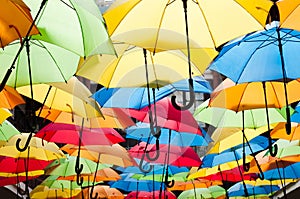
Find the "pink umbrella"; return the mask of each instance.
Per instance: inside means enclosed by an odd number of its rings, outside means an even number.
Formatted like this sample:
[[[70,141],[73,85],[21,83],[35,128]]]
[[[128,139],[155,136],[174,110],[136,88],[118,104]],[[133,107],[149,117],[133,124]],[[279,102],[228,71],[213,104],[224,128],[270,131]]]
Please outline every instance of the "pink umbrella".
[[[132,191],[124,198],[127,199],[158,199],[162,198],[175,199],[177,198],[175,194],[169,191],[162,191],[160,194],[160,191],[149,192],[145,191]]]
[[[158,163],[165,164],[166,157],[169,155],[169,164],[172,165],[181,167],[184,166],[193,166],[198,167],[200,166],[202,162],[196,152],[190,147],[184,147],[176,146],[172,145],[160,144],[160,156],[153,162]],[[142,159],[146,145],[145,141],[140,143],[132,147],[129,151],[130,155],[135,158]],[[147,148],[146,153],[148,153],[151,158],[156,152],[156,148],[155,144],[148,144]],[[148,157],[146,156],[144,160],[146,161],[150,161]]]
[[[197,133],[201,135],[202,135],[201,131],[197,122],[194,118],[191,112],[187,110],[181,111],[174,108],[169,98],[164,98],[154,103],[157,105],[152,104],[151,107],[151,111],[150,112],[148,106],[140,110],[131,109],[127,109],[128,113],[131,117],[135,118],[140,121],[144,122],[149,123],[149,112],[153,113],[152,114],[152,117],[157,119],[157,126],[158,126],[171,129],[180,132],[184,132]]]
[[[81,145],[110,145],[121,142],[124,142],[125,140],[117,131],[112,128],[92,128],[82,127],[73,124],[55,123],[50,123],[41,129],[35,136],[42,138],[50,142],[62,143],[69,144],[79,145],[79,141],[81,140]],[[82,128],[82,138],[80,135],[81,128]]]

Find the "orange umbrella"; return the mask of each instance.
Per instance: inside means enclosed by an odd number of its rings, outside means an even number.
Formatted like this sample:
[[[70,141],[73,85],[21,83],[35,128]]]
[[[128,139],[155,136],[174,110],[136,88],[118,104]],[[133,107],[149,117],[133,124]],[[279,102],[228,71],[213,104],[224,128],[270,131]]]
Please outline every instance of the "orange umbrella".
[[[115,144],[111,145],[89,145],[81,146],[81,150],[80,152],[82,157],[89,159],[95,162],[99,162],[101,163],[112,164],[117,165],[123,167],[133,166],[137,164],[135,162],[133,159],[130,155],[125,148],[118,144]],[[61,150],[65,151],[71,155],[76,156],[78,153],[78,146],[68,144],[62,147],[61,146]]]
[[[21,104],[25,104],[25,102],[21,95],[13,88],[9,86],[5,86],[3,90],[0,93],[0,107],[2,108],[6,108],[11,110],[12,109],[17,105]]]
[[[110,168],[104,168],[100,170],[99,169],[96,173],[96,176],[95,180],[96,182],[103,181],[116,181],[119,179],[121,179],[121,177],[117,172]],[[83,177],[83,181],[91,181],[94,179],[95,173],[90,173],[92,174],[81,174],[81,177]],[[77,175],[73,175],[71,176],[61,176],[56,179],[58,180],[63,180],[76,181]]]
[[[115,188],[112,188],[108,186],[102,185],[98,185],[93,188],[93,192],[90,188],[83,189],[83,193],[84,197],[83,198],[98,198],[115,199],[124,199],[124,196],[122,192]],[[77,196],[76,199],[82,199],[81,194]],[[99,197],[94,197],[97,195]],[[90,197],[91,196],[93,197]]]
[[[223,184],[222,181],[214,180],[198,179],[193,179],[195,180],[191,180],[183,182],[179,181],[175,181],[175,183],[173,187],[168,188],[168,190],[172,191],[177,190],[181,191],[188,190],[196,188],[207,188],[214,185],[221,185]]]
[[[22,37],[25,37],[33,21],[32,17],[30,13],[30,10],[26,4],[21,0],[1,0],[0,2],[1,6],[0,19],[0,47],[2,48],[11,42],[17,39],[22,39]],[[32,28],[32,29],[28,35],[38,34],[40,32],[39,31],[35,25]]]
[[[87,119],[85,117],[83,123],[84,127],[93,128],[118,128],[123,129],[129,126],[135,125],[134,124],[134,123],[130,117],[121,110],[123,109],[117,108],[101,108],[101,111],[104,117],[95,117]],[[37,113],[39,116],[49,120],[56,123],[64,123],[77,125],[82,123],[83,118],[74,114],[54,109],[50,109],[44,106],[43,109],[38,110]]]
[[[284,122],[282,122],[275,126],[275,127],[271,132],[270,134],[273,139],[277,139],[279,138],[292,141],[293,140],[300,140],[300,123],[291,122],[291,133],[289,135],[285,133],[286,131],[286,123]]]

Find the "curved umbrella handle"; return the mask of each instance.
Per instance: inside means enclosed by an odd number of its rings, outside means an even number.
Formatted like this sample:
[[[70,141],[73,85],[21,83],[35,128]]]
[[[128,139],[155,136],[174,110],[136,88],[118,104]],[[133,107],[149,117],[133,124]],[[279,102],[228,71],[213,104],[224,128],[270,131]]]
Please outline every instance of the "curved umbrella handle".
[[[150,157],[149,153],[146,152],[146,154],[147,158],[151,161],[154,161],[158,159],[160,154],[159,139],[156,139],[156,153],[154,157]]]
[[[83,177],[80,177],[80,175],[83,169],[83,164],[80,164],[79,160],[80,162],[79,156],[77,156],[76,160],[75,171],[77,175],[77,176],[76,180],[78,185],[81,186],[83,183]]]
[[[250,170],[250,166],[247,162],[246,164],[246,157],[247,156],[243,155],[243,170],[247,172]]]
[[[190,97],[189,101],[187,105],[183,106],[182,107],[177,104],[176,100],[176,96],[174,94],[171,98],[171,101],[173,106],[175,109],[183,111],[183,110],[187,110],[192,107],[195,101],[195,94],[193,86],[193,79],[190,78],[189,81],[189,89]],[[187,100],[186,98],[185,100]]]
[[[149,169],[147,169],[147,170],[143,168],[144,156],[145,158],[145,152],[142,156],[142,157],[139,163],[139,168],[142,172],[147,173],[148,173],[153,170],[153,165],[149,165]]]
[[[271,139],[269,136],[269,151],[271,156],[274,157],[277,155],[278,149],[278,145],[276,144],[273,145],[275,146],[272,146]],[[273,150],[274,148],[274,152]]]
[[[94,186],[92,186],[91,189],[90,194],[90,198],[93,199],[97,199],[98,198],[98,194],[96,191],[95,196],[93,196]]]
[[[79,186],[81,186],[83,183],[83,177],[79,175],[81,174],[79,173],[77,173],[76,181]]]
[[[171,181],[168,181],[168,180],[164,182],[165,186],[169,188],[172,188],[175,184],[175,182],[173,178]]]
[[[18,151],[22,152],[26,151],[30,143],[32,137],[32,133],[30,133],[23,148],[20,147],[20,143],[22,139],[20,138],[17,139],[16,143],[16,147]]]

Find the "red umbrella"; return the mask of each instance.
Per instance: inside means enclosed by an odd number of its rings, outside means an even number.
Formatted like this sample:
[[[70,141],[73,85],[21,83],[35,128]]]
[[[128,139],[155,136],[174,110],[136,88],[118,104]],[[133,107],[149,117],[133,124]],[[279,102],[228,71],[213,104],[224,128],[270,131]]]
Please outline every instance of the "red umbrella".
[[[124,198],[127,199],[153,199],[153,195],[154,195],[154,199],[166,198],[171,199],[175,199],[177,198],[175,194],[169,191],[162,191],[160,194],[160,191],[149,192],[145,191],[132,191]]]
[[[42,138],[50,142],[63,143],[70,144],[79,145],[81,127],[82,129],[81,145],[110,145],[121,142],[124,142],[125,140],[117,131],[112,128],[90,128],[82,127],[77,125],[60,123],[50,123],[41,129],[35,136]]]
[[[158,126],[171,129],[180,132],[184,132],[197,133],[202,135],[201,131],[197,122],[194,118],[191,112],[187,110],[181,111],[174,108],[169,98],[163,98],[155,103],[155,106],[153,103],[151,106],[152,117],[157,119],[157,126]],[[130,116],[137,119],[138,120],[144,122],[149,123],[149,109],[150,108],[146,107],[140,110],[131,109],[127,109]]]
[[[165,164],[166,156],[169,155],[169,164],[172,165],[181,167],[182,166],[193,166],[198,167],[200,166],[202,162],[196,152],[190,147],[184,147],[176,146],[172,145],[160,144],[160,153],[159,157],[153,162],[158,163]],[[145,147],[146,147],[146,143],[145,142],[141,142],[133,147],[129,150],[130,155],[135,158],[141,159],[144,153]],[[147,148],[146,153],[149,153],[149,156],[152,157],[156,154],[156,148],[155,144],[148,144]],[[146,155],[144,161],[150,161],[148,157]]]

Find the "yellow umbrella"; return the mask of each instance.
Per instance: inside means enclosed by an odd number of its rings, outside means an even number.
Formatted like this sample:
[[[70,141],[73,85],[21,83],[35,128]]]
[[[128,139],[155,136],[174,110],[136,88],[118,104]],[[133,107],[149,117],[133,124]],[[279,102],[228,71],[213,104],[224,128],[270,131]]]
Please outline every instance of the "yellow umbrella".
[[[9,140],[4,146],[0,147],[0,155],[3,156],[11,157],[16,158],[32,158],[36,159],[49,161],[52,160],[65,157],[63,153],[55,143],[44,141],[40,138],[32,137],[34,138],[30,140],[29,145],[30,148],[28,148],[24,151],[21,152],[17,150],[16,146],[15,145],[17,140],[19,139],[23,139],[23,140],[19,142],[22,147],[25,143],[24,139],[28,139],[29,134],[19,134],[14,136],[9,139]]]
[[[81,63],[77,70],[76,74],[92,80],[106,87],[146,87],[147,83],[146,77],[145,60],[143,53],[143,48],[127,45],[129,44],[115,44],[119,56],[117,57],[110,55],[103,55],[91,56]],[[189,77],[187,61],[188,62],[187,56],[181,51],[177,50],[162,52],[154,55],[150,52],[147,53],[147,61],[148,65],[147,67],[149,83],[150,87],[157,88]],[[201,75],[204,71],[213,57],[212,57],[204,52],[207,60],[206,65],[202,63],[202,65],[191,64],[193,76]]]
[[[215,153],[220,153],[224,151],[240,144],[242,144],[243,138],[242,130],[239,130],[225,137],[221,136],[220,135],[219,139],[214,140],[214,146],[206,153],[210,154]],[[268,130],[267,126],[265,126],[255,129],[244,129],[245,136],[247,137],[248,141],[249,141],[267,131]],[[270,127],[273,128],[277,125],[275,124],[271,124]]]
[[[183,1],[157,0],[142,0],[144,1],[137,0],[129,1],[117,0],[102,14],[106,22],[109,34],[111,35],[113,41],[120,41],[143,47],[149,50],[158,52],[163,50],[178,49],[184,49],[187,47],[186,40],[186,33]],[[235,1],[219,0],[201,1],[198,0],[194,1],[185,1],[189,27],[190,49],[200,48],[213,49],[230,40],[237,37],[259,29],[264,29],[252,16],[239,5]]]
[[[281,181],[279,180],[266,180],[256,179],[255,181],[253,180],[247,180],[243,181],[247,184],[249,184],[255,186],[271,185],[280,185],[281,183]],[[292,179],[285,179],[286,184],[287,183],[295,182],[298,180]]]
[[[54,198],[52,199],[61,198],[71,198],[71,196],[73,197],[77,195],[81,192],[81,188],[72,189],[72,190],[64,188],[65,189],[60,188],[54,189],[55,188],[50,188],[46,186],[41,185],[37,185],[30,193],[30,198],[35,199],[47,199]]]
[[[8,110],[4,108],[0,108],[0,124],[4,122],[8,117],[12,116],[12,113]]]
[[[290,134],[286,134],[286,123],[284,122],[279,122],[270,133],[270,134],[273,139],[278,139],[278,138],[292,141],[293,140],[300,140],[300,131],[299,133],[300,128],[300,124],[295,122],[291,122],[291,132]]]
[[[280,22],[280,26],[285,28],[289,28],[293,29],[300,30],[300,25],[298,22],[298,20],[300,16],[300,1],[298,0],[287,0],[275,1],[275,2],[271,0],[254,0],[250,1],[244,0],[234,0],[237,2],[242,6],[254,17],[258,20],[261,25],[265,25],[269,14],[270,9],[272,8],[272,10],[277,8],[279,13],[280,19],[275,20]]]
[[[101,111],[103,115],[102,117],[83,118],[81,117],[71,113],[58,110],[54,109],[51,109],[44,106],[41,110],[40,108],[36,113],[40,115],[39,116],[51,121],[55,123],[61,123],[79,125],[82,121],[82,119],[84,119],[83,125],[84,127],[93,128],[115,128],[124,129],[130,126],[134,125],[134,123],[132,119],[120,109],[118,108],[101,108]]]
[[[33,99],[49,107],[63,111],[73,113],[86,118],[92,117],[101,116],[100,108],[97,102],[91,98],[89,98],[92,94],[88,88],[75,77],[73,77],[66,82],[57,82],[46,84],[37,84],[33,85]],[[16,88],[19,93],[28,97],[31,97],[31,90],[30,86],[24,86]]]
[[[91,198],[96,196],[96,193],[98,197],[95,198],[99,198],[116,199],[124,199],[125,197],[123,193],[117,189],[106,185],[98,185],[91,188],[87,188],[83,189],[83,192],[84,198]],[[83,198],[79,195],[78,195],[74,198],[76,199],[80,199]]]

